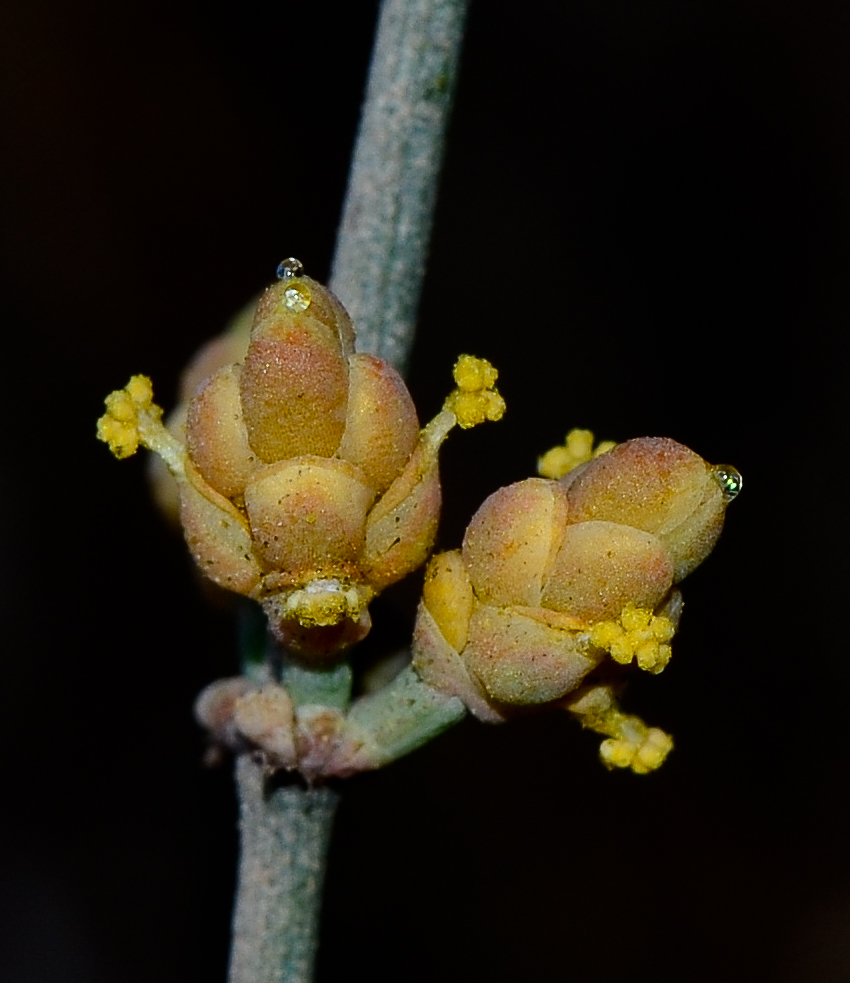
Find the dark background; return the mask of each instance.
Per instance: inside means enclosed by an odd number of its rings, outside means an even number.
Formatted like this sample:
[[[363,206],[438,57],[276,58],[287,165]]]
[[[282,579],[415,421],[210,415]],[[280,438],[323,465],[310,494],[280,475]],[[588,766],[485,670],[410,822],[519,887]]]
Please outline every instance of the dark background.
[[[684,586],[688,608],[668,672],[634,682],[626,706],[675,735],[677,749],[660,772],[646,778],[605,772],[596,759],[597,739],[555,714],[499,728],[468,722],[403,762],[348,782],[333,844],[318,981],[535,980],[850,981],[850,852],[847,831],[846,335],[850,172],[850,21],[824,3],[753,0],[533,0],[522,5],[473,4],[410,384],[424,419],[439,408],[457,352],[484,354],[498,364],[509,413],[501,424],[454,437],[445,452],[443,545],[456,546],[473,511],[494,487],[530,475],[537,455],[578,425],[611,439],[663,433],[744,472],[746,485],[715,553]],[[329,266],[370,46],[376,3],[233,4],[33,1],[0,11],[0,230],[2,306],[0,522],[3,680],[0,686],[0,978],[6,983],[133,983],[224,980],[236,844],[230,771],[202,769],[203,738],[189,712],[196,692],[237,667],[229,616],[204,602],[183,549],[149,505],[141,458],[119,464],[93,438],[104,395],[137,371],[152,375],[160,402],[171,405],[180,366],[294,253],[321,279]],[[400,591],[401,618],[409,618],[412,590]]]

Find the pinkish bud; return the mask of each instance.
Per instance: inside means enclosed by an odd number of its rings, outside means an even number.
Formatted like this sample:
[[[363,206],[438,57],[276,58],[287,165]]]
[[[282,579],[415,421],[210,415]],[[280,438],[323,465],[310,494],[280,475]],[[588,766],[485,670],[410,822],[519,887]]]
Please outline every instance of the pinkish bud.
[[[217,584],[262,602],[278,639],[304,655],[327,658],[359,640],[369,631],[368,603],[374,595],[424,562],[434,540],[441,505],[437,453],[446,434],[458,421],[455,412],[446,409],[420,434],[416,411],[403,381],[394,369],[375,356],[354,353],[352,324],[339,302],[325,287],[287,268],[281,280],[262,295],[247,343],[243,331],[208,345],[188,373],[194,382],[205,369],[212,373],[200,381],[187,404],[175,412],[171,431],[158,430],[150,440],[164,451],[180,489],[180,515],[188,544],[201,570]],[[119,450],[132,443],[130,431],[122,444],[122,420],[106,417],[105,434]],[[111,403],[132,406],[132,395],[119,393]],[[242,359],[222,366],[226,355]],[[469,357],[470,365],[489,364]]]
[[[666,613],[681,606],[671,601],[671,587],[707,555],[718,536],[726,504],[741,485],[735,469],[712,469],[694,453],[669,439],[647,438],[624,444],[580,467],[560,481],[529,479],[499,490],[485,501],[467,528],[462,551],[437,556],[429,566],[414,639],[414,663],[423,679],[437,690],[460,697],[479,718],[501,720],[509,706],[556,702],[572,691],[608,654],[624,665],[634,658],[642,669],[660,672],[669,658],[669,640],[675,626]]]
[[[278,266],[279,281],[260,298],[248,338],[241,317],[237,328],[206,346],[187,371],[184,384],[196,386],[165,427],[148,377],[136,374],[125,387],[110,394],[96,433],[120,459],[144,446],[158,454],[164,466],[155,477],[159,500],[168,514],[176,512],[174,489],[178,490],[180,519],[192,554],[203,573],[219,585],[261,602],[277,639],[306,657],[329,658],[363,638],[371,626],[367,607],[374,595],[423,564],[434,542],[440,507],[438,452],[451,428],[502,417],[505,407],[494,386],[498,373],[488,361],[465,354],[453,370],[458,385],[435,418],[421,432],[410,395],[397,372],[376,356],[354,353],[354,332],[346,311],[330,291],[301,274],[301,263],[290,257]]]

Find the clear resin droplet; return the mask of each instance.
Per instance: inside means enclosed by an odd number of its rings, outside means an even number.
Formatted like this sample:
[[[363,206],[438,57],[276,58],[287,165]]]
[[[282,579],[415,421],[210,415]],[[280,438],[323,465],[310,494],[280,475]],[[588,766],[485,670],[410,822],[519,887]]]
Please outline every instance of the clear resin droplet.
[[[713,476],[720,486],[724,498],[728,503],[738,496],[741,490],[743,481],[742,476],[735,468],[729,465],[716,465],[711,470]]]
[[[297,259],[292,256],[281,261],[278,265],[276,271],[277,278],[283,280],[299,276],[303,273],[303,264]]]
[[[308,286],[300,280],[294,279],[284,291],[283,298],[283,303],[286,308],[291,311],[296,312],[304,311],[310,306],[311,300],[311,294]]]

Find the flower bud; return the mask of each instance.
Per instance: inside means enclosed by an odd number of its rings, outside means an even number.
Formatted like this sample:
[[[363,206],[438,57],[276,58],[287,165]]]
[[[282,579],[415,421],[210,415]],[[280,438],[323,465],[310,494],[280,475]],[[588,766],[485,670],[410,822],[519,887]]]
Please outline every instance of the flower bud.
[[[402,473],[420,436],[413,402],[397,372],[377,358],[353,353],[353,331],[347,314],[331,292],[307,277],[287,277],[267,291],[259,303],[244,362],[223,367],[203,382],[188,404],[185,441],[193,470],[192,492],[184,495],[183,522],[196,533],[190,545],[199,565],[219,583],[262,601],[281,639],[308,654],[332,653],[369,630],[364,610],[380,579],[381,556],[368,558],[377,575],[369,579],[365,571],[366,532],[371,508]],[[211,496],[203,485],[227,499],[239,512],[241,532],[205,523],[201,534],[199,518]],[[413,566],[395,562],[394,579],[405,575]],[[396,525],[396,540],[404,540],[407,530],[401,520]],[[348,618],[353,628],[342,630],[336,627]]]
[[[673,585],[706,556],[718,536],[728,500],[716,471],[688,449],[663,437],[629,441],[579,466],[559,480],[531,478],[499,490],[485,501],[467,528],[462,550],[436,557],[429,566],[415,635],[414,662],[423,679],[434,687],[462,699],[482,719],[501,719],[511,706],[529,706],[562,700],[606,659],[660,673],[670,657],[669,641],[676,627],[667,613],[679,607],[668,603]],[[727,485],[733,469],[723,470]]]
[[[110,395],[98,432],[118,456],[129,456],[140,443],[158,452],[179,486],[180,518],[190,550],[203,573],[218,585],[261,602],[280,641],[306,656],[329,657],[363,638],[371,626],[366,606],[374,595],[424,562],[433,542],[441,506],[437,453],[450,429],[500,417],[505,405],[494,388],[497,371],[486,361],[463,355],[454,372],[458,386],[439,415],[420,433],[416,412],[404,382],[391,366],[370,354],[355,353],[353,328],[345,309],[329,290],[299,273],[301,264],[291,260],[281,264],[281,279],[260,298],[248,341],[242,329],[206,346],[187,374],[187,380],[201,378],[191,396],[173,415],[167,430],[160,421],[161,410],[153,404],[149,380],[135,376],[127,388]]]

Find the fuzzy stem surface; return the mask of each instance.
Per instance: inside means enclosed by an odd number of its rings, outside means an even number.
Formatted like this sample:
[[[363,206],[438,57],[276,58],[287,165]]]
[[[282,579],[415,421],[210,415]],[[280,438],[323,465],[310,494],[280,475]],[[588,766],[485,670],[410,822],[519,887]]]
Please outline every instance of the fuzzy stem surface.
[[[248,755],[240,755],[235,766],[240,803],[241,856],[239,868],[239,889],[234,917],[229,983],[309,983],[313,977],[320,904],[326,855],[338,794],[327,787],[304,788],[295,784],[268,788],[262,767]]]
[[[456,78],[468,0],[386,0],[381,6],[366,95],[329,285],[342,301],[357,326],[359,350],[381,356],[403,373],[410,354],[432,222],[445,135]]]
[[[366,94],[330,282],[358,327],[358,350],[380,355],[403,372],[410,353],[432,221],[444,139],[456,74],[468,0],[384,0],[381,6]],[[337,797],[336,792],[324,787],[306,789],[295,785],[266,790],[261,767],[246,754],[237,759],[237,785],[240,804],[241,849],[229,983],[309,983],[312,977],[325,858]]]
[[[348,715],[348,720],[367,735],[375,766],[382,766],[407,754],[428,742],[461,720],[466,714],[466,707],[460,699],[440,693],[422,681],[414,667],[408,666],[383,688],[356,701]]]

